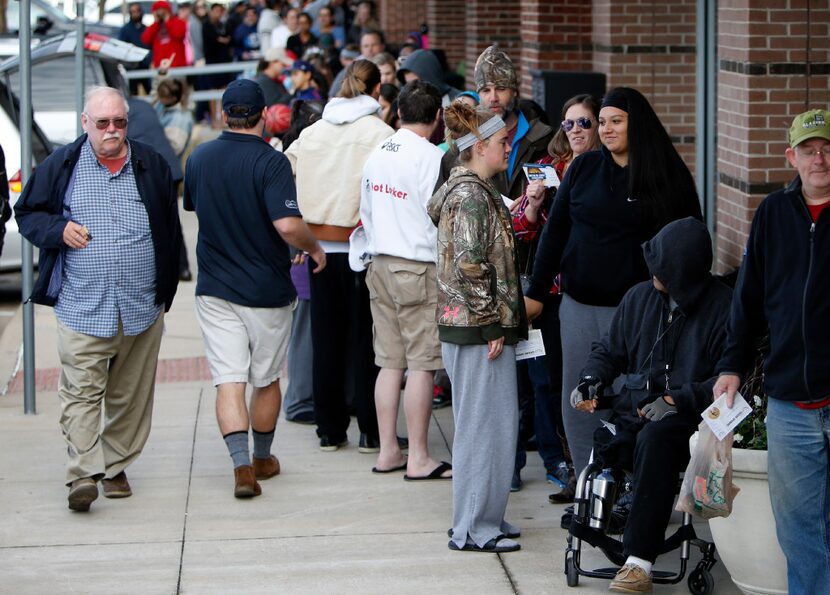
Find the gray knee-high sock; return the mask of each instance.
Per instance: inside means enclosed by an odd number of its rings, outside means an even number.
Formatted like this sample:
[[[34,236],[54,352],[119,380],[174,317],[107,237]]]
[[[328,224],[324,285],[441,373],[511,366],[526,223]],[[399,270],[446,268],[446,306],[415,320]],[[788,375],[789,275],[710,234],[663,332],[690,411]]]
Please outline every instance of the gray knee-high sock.
[[[248,431],[238,431],[229,433],[223,437],[231,457],[233,461],[234,469],[246,465],[251,465],[250,454],[249,456]]]
[[[266,459],[270,457],[271,453],[271,447],[275,432],[275,428],[268,432],[260,432],[252,428],[254,450],[253,455],[255,458],[262,459]]]

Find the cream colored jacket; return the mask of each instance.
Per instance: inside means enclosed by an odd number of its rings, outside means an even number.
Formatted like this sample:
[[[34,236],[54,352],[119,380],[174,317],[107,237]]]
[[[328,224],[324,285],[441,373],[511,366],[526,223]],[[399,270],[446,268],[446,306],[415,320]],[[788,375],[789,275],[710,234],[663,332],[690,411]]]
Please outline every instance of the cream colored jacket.
[[[393,134],[394,130],[382,121],[378,115],[380,104],[367,94],[354,98],[334,98],[326,105],[321,119],[304,130],[285,153],[289,160],[295,175],[299,208],[306,222],[313,225],[333,226],[351,229],[358,224],[363,167],[370,153],[386,138]]]

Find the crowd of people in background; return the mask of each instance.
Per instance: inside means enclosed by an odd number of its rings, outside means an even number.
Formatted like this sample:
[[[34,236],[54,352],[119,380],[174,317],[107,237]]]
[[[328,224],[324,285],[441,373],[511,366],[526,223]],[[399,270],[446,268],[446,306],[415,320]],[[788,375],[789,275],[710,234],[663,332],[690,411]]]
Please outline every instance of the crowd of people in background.
[[[690,460],[685,444],[713,393],[735,396],[752,341],[766,328],[763,298],[806,309],[813,259],[804,273],[803,303],[783,302],[764,276],[774,256],[761,240],[770,233],[756,218],[730,318],[731,290],[711,276],[711,243],[691,174],[648,100],[637,90],[619,86],[599,98],[581,92],[563,103],[559,122],[520,92],[516,66],[498,46],[487,47],[474,64],[472,90],[448,68],[443,52],[430,47],[426,28],[389,43],[370,0],[252,0],[231,5],[158,1],[152,5],[153,25],[143,26],[141,5],[133,3],[120,39],[146,47],[159,76],[130,90],[150,99],[173,156],[166,167],[146,145],[124,142],[142,111],[111,89],[97,89],[86,100],[83,137],[65,151],[82,173],[82,186],[57,157],[39,167],[15,209],[22,232],[52,255],[69,246],[67,262],[43,261],[36,297],[57,307],[65,379],[86,374],[72,349],[100,335],[120,345],[124,335],[147,340],[148,363],[157,354],[161,323],[175,292],[175,259],[181,281],[191,278],[171,188],[184,178],[185,205],[199,216],[197,311],[217,396],[217,421],[234,466],[234,496],[245,499],[263,493],[259,482],[281,472],[271,447],[281,407],[288,421],[315,425],[321,451],[345,448],[352,414],[357,416],[360,452],[376,454],[372,473],[403,472],[405,481],[451,480],[453,512],[448,547],[455,551],[511,552],[520,549],[521,530],[505,518],[509,493],[521,489],[528,451],[539,451],[555,504],[574,502],[577,476],[593,456],[624,457],[631,494],[616,504],[631,523],[625,539],[626,562],[610,586],[623,593],[651,590],[652,570],[671,511],[677,475]],[[152,185],[165,188],[165,201],[149,219],[137,209],[136,227],[163,231],[166,243],[145,233],[133,280],[141,307],[127,317],[113,297],[102,310],[72,283],[93,279],[100,242],[97,198],[108,178],[122,176],[129,198],[142,198]],[[149,431],[152,391],[146,380],[155,368],[147,363],[142,378],[142,409],[126,428],[105,424],[106,441],[127,453],[87,448],[99,438],[75,409],[62,422],[69,447],[69,508],[88,511],[101,479],[105,497],[130,496],[125,469],[139,454]],[[825,238],[819,219],[828,191],[830,115],[820,110],[797,117],[787,155],[801,179],[758,213],[783,216],[803,243]],[[805,345],[789,337],[788,325],[770,324],[774,339],[786,335],[788,355],[773,341],[770,377],[782,392],[770,410],[770,442],[790,443],[791,451],[770,457],[771,473],[787,478],[798,450],[779,426],[795,416],[816,435],[814,411],[827,412],[827,374],[803,362],[803,385],[775,368]],[[428,450],[429,413],[451,401],[455,428],[452,463],[433,459]],[[228,63],[256,61],[256,72],[207,74],[185,79],[173,77],[178,66]],[[789,559],[791,588],[830,570],[797,563],[793,533],[778,529]],[[774,504],[777,518],[805,527],[823,520],[798,513],[792,489]],[[541,330],[545,355],[517,363],[516,348],[531,326]],[[60,397],[69,405],[86,400],[81,383],[62,379]],[[192,105],[189,90],[223,90],[221,103]],[[194,149],[194,128],[203,122],[224,132]],[[408,438],[396,435],[402,386]],[[91,229],[74,221],[59,229],[72,198],[72,216],[89,217]],[[793,215],[788,196],[803,192],[808,206]],[[613,411],[598,407],[603,388],[617,396]],[[603,421],[613,414],[620,434],[603,438]],[[283,398],[279,382],[287,365],[291,383]],[[62,288],[47,277],[54,266],[64,275]],[[827,486],[825,475],[805,484],[815,491]],[[152,177],[135,161],[139,156],[153,162]],[[826,309],[814,303],[813,321],[826,320]],[[244,396],[248,382],[254,388],[249,411]],[[807,539],[816,559],[821,553],[817,539]],[[120,288],[102,288],[102,295],[120,295]]]

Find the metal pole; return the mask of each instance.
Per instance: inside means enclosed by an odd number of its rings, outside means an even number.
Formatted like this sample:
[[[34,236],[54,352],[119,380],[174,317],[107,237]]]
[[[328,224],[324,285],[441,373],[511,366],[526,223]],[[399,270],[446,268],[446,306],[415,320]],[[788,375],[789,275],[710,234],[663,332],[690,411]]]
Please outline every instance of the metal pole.
[[[31,11],[30,0],[20,0],[19,26],[20,60],[20,97],[21,181],[25,187],[32,170],[32,145],[31,140],[32,130],[31,67],[31,34],[30,15]],[[24,414],[36,414],[35,369],[34,303],[28,300],[33,290],[33,247],[26,239],[22,237],[22,267],[23,339],[24,395]]]
[[[85,25],[84,16],[85,0],[77,0],[76,5],[76,45],[75,52],[76,56],[75,63],[76,97],[76,136],[81,136],[83,133],[81,122],[81,114],[83,110],[85,82],[84,57]]]

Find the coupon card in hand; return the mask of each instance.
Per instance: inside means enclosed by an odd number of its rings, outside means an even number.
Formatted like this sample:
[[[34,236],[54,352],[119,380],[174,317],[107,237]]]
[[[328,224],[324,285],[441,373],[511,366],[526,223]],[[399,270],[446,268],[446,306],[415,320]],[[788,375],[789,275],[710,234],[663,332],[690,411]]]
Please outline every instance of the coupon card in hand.
[[[519,341],[516,347],[516,360],[518,361],[545,356],[545,351],[541,331],[538,329],[530,329],[528,339]]]
[[[559,178],[552,164],[546,164],[526,163],[522,165],[526,176],[529,181],[542,180],[546,188],[558,188],[560,184]]]
[[[747,403],[740,393],[736,393],[732,408],[728,409],[726,405],[726,393],[724,393],[709,406],[701,415],[703,419],[710,428],[718,440],[722,440],[728,433],[736,428],[744,418],[746,418],[752,410],[751,406]]]

